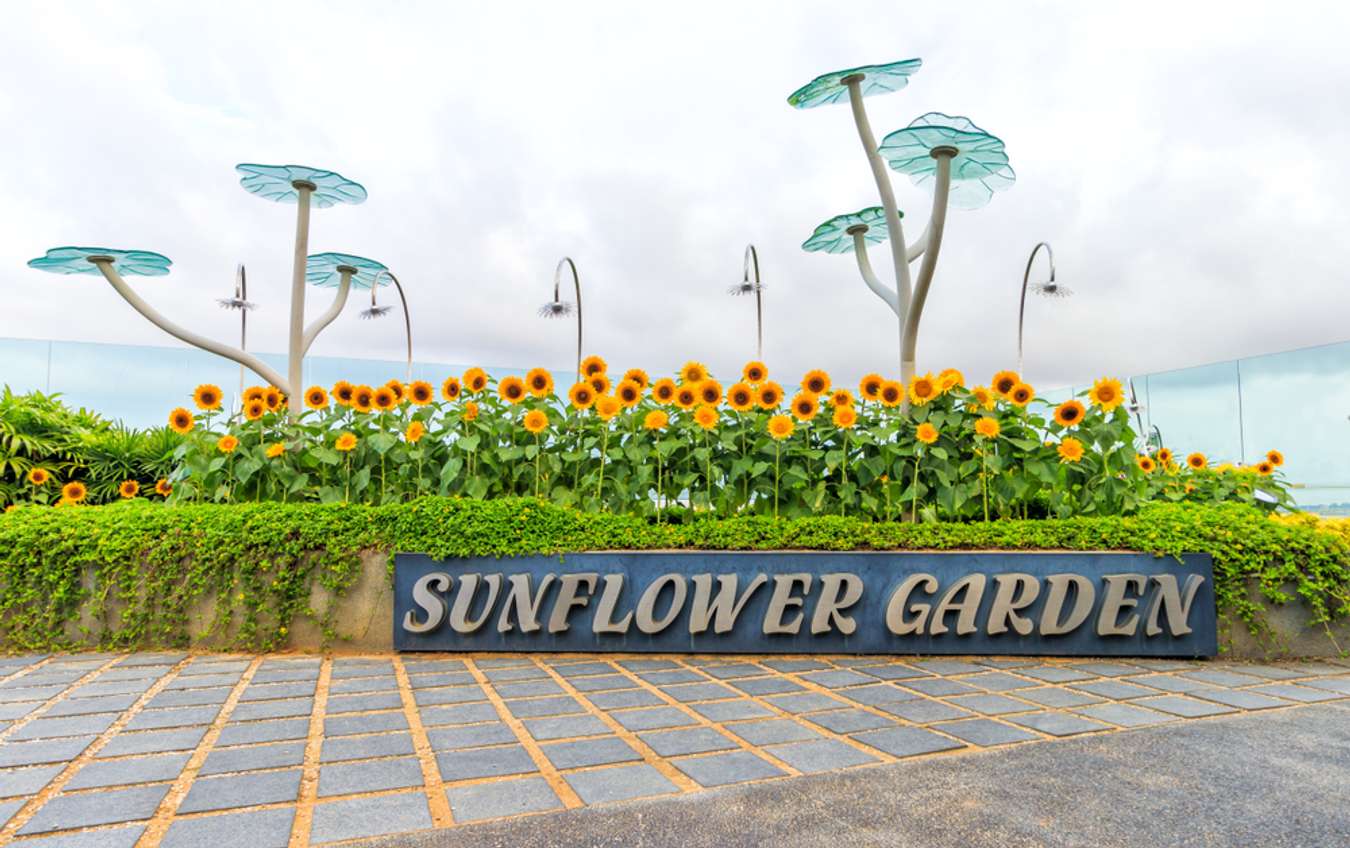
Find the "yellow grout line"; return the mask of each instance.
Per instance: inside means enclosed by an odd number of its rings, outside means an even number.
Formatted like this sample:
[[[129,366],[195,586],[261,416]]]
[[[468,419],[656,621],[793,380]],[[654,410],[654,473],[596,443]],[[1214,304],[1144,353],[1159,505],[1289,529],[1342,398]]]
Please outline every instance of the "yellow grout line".
[[[0,844],[13,837],[51,797],[55,796],[76,773],[94,758],[97,753],[109,740],[126,726],[144,706],[166,686],[190,660],[183,659],[166,672],[129,707],[124,710],[115,722],[101,733],[78,755],[64,764],[64,768],[38,793],[29,799],[21,809],[15,813],[0,831]],[[99,667],[94,674],[100,673],[123,658],[117,655],[113,660]],[[80,678],[80,683],[84,682],[90,675]],[[50,707],[50,703],[44,706],[44,710]],[[62,700],[60,695],[54,700]]]
[[[588,713],[596,717],[604,723],[620,738],[636,750],[643,761],[655,769],[673,783],[683,792],[697,791],[703,788],[660,755],[632,731],[627,729],[608,712],[594,705],[587,694],[576,689],[570,681],[551,667],[536,659],[536,665],[548,673],[567,694],[578,700]]]
[[[137,843],[135,848],[153,848],[159,844],[168,830],[178,806],[187,795],[201,768],[233,711],[263,660],[263,656],[257,656],[251,661],[249,666],[231,689],[230,693],[217,715],[196,747],[170,789],[151,818]]]
[[[325,740],[324,727],[327,700],[331,683],[332,657],[323,657],[320,664],[319,675],[316,682],[313,705],[309,717],[309,723],[302,763],[301,779],[289,844],[293,848],[303,848],[309,844],[314,807],[317,799],[322,744]]]
[[[528,732],[521,721],[510,712],[501,696],[472,658],[465,658],[465,665],[483,691],[503,722],[511,729],[530,756],[540,773],[557,794],[566,808],[571,809],[585,806],[581,799],[547,758],[539,745]]]
[[[24,726],[40,718],[45,717],[45,712],[55,705],[67,699],[68,693],[74,689],[92,681],[100,674],[121,660],[122,656],[118,655],[66,685],[61,692],[42,702],[40,706],[32,710],[25,716],[15,721],[8,727],[0,732],[0,743],[5,741]]]
[[[448,827],[454,824],[453,816],[446,796],[444,783],[435,754],[430,745],[428,733],[422,721],[419,707],[416,703],[409,675],[401,657],[395,654],[393,664],[403,708],[403,713],[409,726],[415,752],[422,770],[426,793],[434,828]]]

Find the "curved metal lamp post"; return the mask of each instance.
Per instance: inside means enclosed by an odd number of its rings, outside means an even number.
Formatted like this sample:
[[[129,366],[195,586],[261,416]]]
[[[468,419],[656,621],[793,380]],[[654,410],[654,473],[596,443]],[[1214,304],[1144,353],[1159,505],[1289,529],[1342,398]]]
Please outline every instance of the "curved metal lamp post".
[[[390,311],[391,307],[382,307],[377,305],[376,295],[381,277],[388,277],[393,283],[400,298],[405,320],[406,354],[406,382],[412,382],[412,370],[413,360],[410,317],[406,296],[399,280],[389,269],[382,269],[374,275],[371,286],[371,306],[359,314],[362,319],[373,319],[382,317]]]
[[[729,287],[728,292],[734,296],[740,296],[752,293],[755,295],[756,311],[757,342],[756,359],[762,360],[762,287],[757,250],[753,244],[748,244],[745,250],[743,262],[743,279],[739,284]]]
[[[246,321],[248,312],[257,306],[247,300],[246,268],[241,262],[237,267],[234,296],[230,298],[221,298],[216,301],[220,306],[228,310],[239,310],[241,320],[240,351],[246,351]],[[242,399],[245,377],[245,367],[241,364],[239,368],[239,397],[242,404]]]
[[[1018,375],[1023,372],[1023,335],[1025,306],[1030,272],[1037,254],[1044,248],[1049,262],[1050,272],[1048,281],[1035,285],[1032,289],[1036,294],[1046,297],[1059,298],[1068,297],[1073,294],[1072,290],[1057,283],[1053,252],[1048,242],[1039,242],[1033,249],[1028,259],[1022,283],[1018,319],[1017,364]]]
[[[570,257],[562,257],[555,270],[553,289],[553,300],[543,305],[539,311],[540,317],[551,318],[565,317],[573,312],[573,305],[560,299],[560,289],[564,265],[570,269],[573,280],[576,300],[575,307],[577,323],[576,379],[579,383],[581,376],[580,366],[581,366],[583,334],[581,291],[578,272],[574,262]]]

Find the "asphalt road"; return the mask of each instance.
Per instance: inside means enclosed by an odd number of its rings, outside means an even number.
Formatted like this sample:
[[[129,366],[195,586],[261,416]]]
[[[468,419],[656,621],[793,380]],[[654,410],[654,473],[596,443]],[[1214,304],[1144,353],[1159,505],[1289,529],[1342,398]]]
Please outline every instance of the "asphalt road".
[[[1350,846],[1350,705],[1342,703],[1236,717],[1186,722],[1165,726],[771,782],[659,800],[633,802],[370,841],[367,846],[434,846],[522,848],[529,846],[622,846],[628,848],[671,846],[895,846],[1016,848],[1020,846],[1282,846],[1313,848]]]

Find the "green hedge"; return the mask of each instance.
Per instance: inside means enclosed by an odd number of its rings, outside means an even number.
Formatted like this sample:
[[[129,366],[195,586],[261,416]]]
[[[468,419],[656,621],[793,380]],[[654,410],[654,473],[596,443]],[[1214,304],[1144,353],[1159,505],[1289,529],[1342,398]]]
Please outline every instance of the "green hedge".
[[[302,504],[166,505],[130,502],[97,508],[23,508],[0,516],[0,647],[11,650],[50,650],[74,646],[82,636],[108,648],[185,645],[191,608],[210,593],[229,602],[216,604],[216,627],[238,647],[267,650],[284,644],[287,630],[301,615],[318,617],[331,639],[331,624],[307,606],[315,581],[339,597],[359,577],[363,551],[418,551],[436,556],[507,555],[614,549],[820,550],[1136,550],[1165,555],[1204,551],[1213,554],[1220,614],[1227,621],[1241,620],[1259,637],[1265,633],[1259,607],[1248,595],[1253,582],[1267,600],[1280,604],[1292,600],[1280,587],[1294,582],[1316,625],[1350,613],[1350,543],[1316,527],[1276,521],[1247,506],[1152,505],[1134,516],[978,523],[872,523],[838,516],[782,520],[754,517],[658,525],[637,517],[583,513],[527,499],[475,500],[426,498],[409,503],[383,506]],[[75,628],[82,615],[94,625]]]

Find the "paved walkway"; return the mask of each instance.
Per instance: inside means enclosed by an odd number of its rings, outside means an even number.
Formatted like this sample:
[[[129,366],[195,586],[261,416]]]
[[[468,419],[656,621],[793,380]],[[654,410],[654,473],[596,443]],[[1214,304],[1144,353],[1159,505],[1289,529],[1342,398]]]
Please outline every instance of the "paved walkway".
[[[828,772],[859,770],[904,759],[946,757],[989,748],[1252,712],[1286,713],[1314,703],[1350,701],[1350,662],[1254,665],[1145,660],[1059,661],[1033,659],[757,658],[422,655],[355,657],[93,654],[0,659],[0,843],[47,848],[127,848],[134,846],[298,846],[452,827],[483,821]]]

